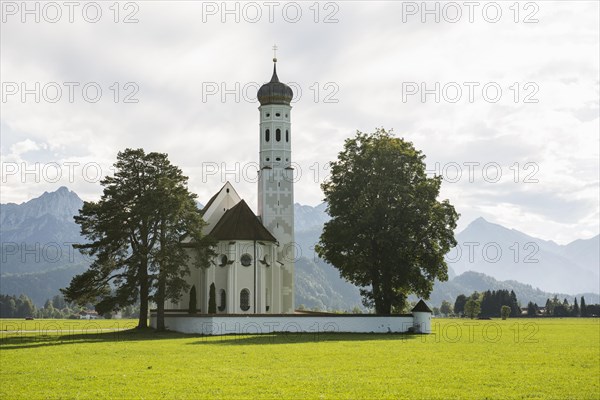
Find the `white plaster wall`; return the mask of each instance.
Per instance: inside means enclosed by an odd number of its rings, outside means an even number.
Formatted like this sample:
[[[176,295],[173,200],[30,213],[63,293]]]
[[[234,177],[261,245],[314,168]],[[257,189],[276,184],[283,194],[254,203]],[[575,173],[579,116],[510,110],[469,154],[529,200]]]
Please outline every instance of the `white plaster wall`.
[[[375,333],[386,333],[391,332],[398,333],[407,332],[409,328],[414,326],[415,322],[413,316],[299,316],[289,315],[269,316],[261,315],[259,316],[204,316],[200,317],[178,316],[165,316],[165,323],[168,329],[184,333],[212,335],[237,334],[256,334],[276,332],[305,332],[309,333],[326,332]],[[151,326],[155,327],[156,317],[151,316]],[[421,333],[430,333],[430,326],[424,328]]]
[[[203,218],[207,224],[203,230],[203,234],[208,234],[226,211],[234,206],[241,201],[241,198],[230,183],[227,181],[221,189],[210,208],[204,212]]]
[[[431,318],[432,314],[427,312],[413,312],[415,328],[416,332],[423,333],[431,333]]]

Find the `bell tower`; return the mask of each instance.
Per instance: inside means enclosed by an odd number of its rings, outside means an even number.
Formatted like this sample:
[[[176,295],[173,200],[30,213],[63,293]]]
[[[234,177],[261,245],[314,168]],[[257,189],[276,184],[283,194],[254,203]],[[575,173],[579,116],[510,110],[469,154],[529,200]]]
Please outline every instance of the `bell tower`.
[[[290,103],[293,97],[293,92],[290,87],[279,81],[276,70],[277,58],[273,57],[274,66],[271,80],[260,88],[257,94],[260,105],[258,109],[260,114],[259,120],[260,132],[258,195],[258,214],[263,224],[278,241],[276,259],[273,274],[277,282],[273,282],[273,311],[283,313],[293,313],[295,308],[294,301],[294,261],[295,257],[294,238],[294,220],[293,169],[291,165],[291,142],[292,138],[291,121],[291,107]],[[279,295],[275,294],[278,288]]]

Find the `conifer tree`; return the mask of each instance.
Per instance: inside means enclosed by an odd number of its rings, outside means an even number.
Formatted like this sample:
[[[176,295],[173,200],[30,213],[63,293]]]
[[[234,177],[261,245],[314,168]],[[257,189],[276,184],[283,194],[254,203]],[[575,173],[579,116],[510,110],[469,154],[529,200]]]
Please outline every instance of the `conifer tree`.
[[[210,314],[214,314],[217,312],[216,299],[216,291],[215,284],[211,283],[209,291],[209,296],[208,313]]]
[[[114,176],[109,176],[101,181],[104,190],[100,200],[96,202],[85,202],[75,220],[80,226],[82,236],[89,242],[74,246],[94,260],[87,271],[74,277],[68,287],[61,290],[66,300],[80,304],[93,303],[99,314],[116,311],[139,301],[140,309],[138,328],[147,328],[149,300],[153,299],[157,306],[157,329],[164,328],[164,301],[168,299],[177,300],[188,287],[183,278],[189,273],[188,262],[191,253],[196,253],[198,264],[208,263],[210,242],[200,234],[204,224],[195,203],[195,195],[187,191],[187,179],[178,168],[170,163],[166,154],[158,153],[145,153],[143,149],[128,149],[118,153]],[[184,237],[188,239],[190,252],[182,248],[181,241]]]
[[[197,309],[197,296],[196,289],[195,285],[192,285],[189,296],[189,302],[188,309],[189,313],[196,313]]]
[[[582,296],[581,295],[580,309],[580,313],[581,317],[587,317],[587,308],[584,297]]]
[[[577,300],[577,298],[574,298],[574,302],[573,306],[572,311],[573,316],[578,317],[580,316],[580,309]]]
[[[538,308],[537,304],[534,303],[529,301],[527,309],[527,313],[528,317],[535,317],[537,316]]]

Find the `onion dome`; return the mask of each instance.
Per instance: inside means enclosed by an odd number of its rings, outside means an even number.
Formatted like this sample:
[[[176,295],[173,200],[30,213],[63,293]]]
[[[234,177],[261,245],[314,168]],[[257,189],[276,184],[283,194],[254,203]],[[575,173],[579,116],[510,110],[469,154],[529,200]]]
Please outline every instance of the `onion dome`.
[[[261,86],[257,94],[257,98],[261,105],[280,104],[287,105],[289,106],[293,96],[293,92],[291,88],[285,84],[279,81],[276,71],[276,65],[277,59],[273,58],[274,66],[271,81]]]

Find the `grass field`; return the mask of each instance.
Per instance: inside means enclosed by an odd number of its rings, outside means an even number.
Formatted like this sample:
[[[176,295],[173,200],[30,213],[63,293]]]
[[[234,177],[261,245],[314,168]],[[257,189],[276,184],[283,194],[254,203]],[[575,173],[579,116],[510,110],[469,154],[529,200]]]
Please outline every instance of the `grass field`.
[[[0,320],[0,399],[116,399],[279,398],[308,398],[523,399],[600,399],[600,319],[558,319],[471,321],[466,320],[436,319],[433,323],[434,333],[430,335],[362,334],[277,334],[258,336],[204,337],[170,333],[119,331],[97,331],[98,327],[84,328],[90,321],[51,321],[65,330],[57,333],[56,327],[44,327],[45,321],[28,321],[18,333],[9,328],[25,322],[21,320]],[[133,321],[95,321],[101,329],[132,326]],[[34,322],[39,322],[36,332],[22,332],[36,329]]]
[[[0,319],[0,336],[3,331],[27,331],[34,330],[41,334],[47,331],[52,331],[61,330],[61,333],[67,334],[71,331],[88,331],[88,333],[94,333],[99,329],[103,330],[108,329],[131,329],[137,326],[137,320],[129,319],[109,320],[105,319],[91,320],[55,319],[38,319],[34,320],[14,319]],[[5,334],[4,337],[10,337]]]

